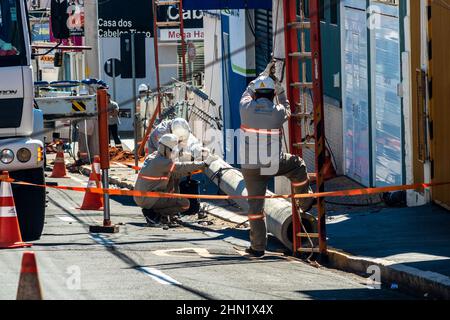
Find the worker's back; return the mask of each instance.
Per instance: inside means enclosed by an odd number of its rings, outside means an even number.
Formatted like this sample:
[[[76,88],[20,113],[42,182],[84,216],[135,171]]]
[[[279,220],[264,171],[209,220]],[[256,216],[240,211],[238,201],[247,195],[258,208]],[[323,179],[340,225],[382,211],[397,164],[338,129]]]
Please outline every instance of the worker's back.
[[[262,98],[254,100],[248,89],[242,97],[240,104],[241,130],[239,157],[239,162],[243,168],[254,169],[270,166],[272,161],[279,159],[282,149],[282,128],[287,119],[287,109],[289,105],[287,101],[283,101],[283,104],[275,104],[268,99]]]
[[[149,153],[151,153],[155,152],[158,148],[158,144],[159,140],[162,136],[166,134],[171,133],[171,120],[163,120],[151,133],[148,142]]]
[[[171,192],[173,187],[172,179],[170,179],[170,174],[174,164],[173,161],[164,157],[157,152],[155,152],[150,155],[146,159],[141,170],[140,171],[135,184],[135,190],[145,192],[150,191]],[[134,197],[135,202],[140,206],[145,198],[139,197]],[[158,198],[154,198],[152,202],[156,202]],[[152,200],[147,200],[146,203],[147,203]]]

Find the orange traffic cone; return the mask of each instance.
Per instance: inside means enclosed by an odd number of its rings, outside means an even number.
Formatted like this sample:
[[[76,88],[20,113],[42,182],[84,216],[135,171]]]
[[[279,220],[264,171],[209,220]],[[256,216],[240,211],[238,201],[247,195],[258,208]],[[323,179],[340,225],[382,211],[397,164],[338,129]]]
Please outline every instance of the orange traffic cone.
[[[103,198],[101,194],[86,192],[85,195],[82,206],[81,206],[80,210],[101,210],[103,207]],[[100,165],[100,157],[95,155],[92,168],[87,186],[87,188],[101,188],[102,186],[101,182]]]
[[[39,278],[35,255],[33,252],[26,251],[23,255],[19,282],[16,300],[43,300]]]
[[[12,191],[11,184],[12,179],[9,178],[8,172],[3,172],[1,176],[0,195],[0,249],[9,248],[14,248],[29,247],[32,245],[23,242],[21,235]]]
[[[66,176],[66,170],[64,158],[64,152],[62,148],[62,144],[58,144],[57,149],[57,155],[55,159],[54,166],[51,177],[54,178],[65,178]]]

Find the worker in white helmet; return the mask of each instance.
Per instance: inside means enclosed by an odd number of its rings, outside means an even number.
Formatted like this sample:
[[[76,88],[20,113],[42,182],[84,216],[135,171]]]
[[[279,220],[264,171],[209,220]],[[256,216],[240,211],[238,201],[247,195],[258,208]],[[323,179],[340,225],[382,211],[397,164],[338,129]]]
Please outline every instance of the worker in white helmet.
[[[142,92],[142,94],[146,94],[149,90],[148,86],[145,84],[140,84],[138,90],[140,95]]]
[[[152,113],[152,110],[149,110],[150,105],[149,102],[149,98],[151,91],[148,86],[149,85],[144,84],[140,84],[138,88],[138,97],[136,103],[136,109],[135,118],[136,124],[137,140],[142,140],[145,130],[145,124],[148,117],[148,113]]]
[[[211,154],[205,161],[197,162],[178,162],[179,137],[173,134],[164,134],[159,141],[158,151],[150,155],[145,161],[142,168],[139,173],[135,185],[135,191],[173,193],[176,189],[176,181],[181,178],[187,176],[192,172],[203,169],[219,158]],[[159,226],[159,217],[165,217],[164,221],[170,223],[170,217],[174,216],[189,209],[190,203],[188,199],[182,198],[159,198],[141,197],[135,196],[134,199],[137,205],[141,208],[149,226]]]
[[[282,142],[283,126],[290,116],[290,106],[283,87],[275,76],[274,62],[271,62],[260,76],[248,86],[241,99],[240,104],[241,130],[241,153],[240,163],[249,196],[265,196],[269,181],[276,176],[285,176],[290,180],[296,193],[312,193],[309,184],[307,169],[304,161],[300,157],[282,152]],[[250,224],[250,233],[251,247],[246,250],[249,255],[255,257],[263,256],[266,248],[267,234],[264,210],[265,203],[264,199],[249,199],[249,209],[248,216]],[[310,210],[314,200],[310,198],[298,200],[298,208],[304,211]]]
[[[163,121],[150,133],[148,144],[149,153],[155,152],[158,148],[158,144],[159,138],[166,134],[170,133],[175,134],[178,138],[179,146],[179,150],[183,161],[198,160],[205,159],[209,153],[209,150],[200,146],[198,139],[193,136],[188,122],[182,118],[174,118],[176,119]]]

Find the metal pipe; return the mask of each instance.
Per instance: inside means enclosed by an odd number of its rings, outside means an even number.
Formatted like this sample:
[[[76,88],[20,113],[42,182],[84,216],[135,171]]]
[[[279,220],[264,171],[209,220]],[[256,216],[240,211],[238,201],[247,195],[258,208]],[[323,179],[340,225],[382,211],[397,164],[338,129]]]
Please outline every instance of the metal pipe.
[[[110,194],[104,193],[103,197],[104,203],[104,221],[103,225],[106,226],[111,226],[110,206],[109,195]],[[103,186],[105,189],[109,189],[109,170],[107,169],[103,169],[102,172],[102,182]]]
[[[265,204],[265,208],[267,228],[268,232],[275,236],[279,240],[291,251],[293,245],[292,240],[293,235],[292,226],[292,215],[291,202],[284,199],[266,199]],[[234,168],[223,160],[221,159],[215,161],[205,170],[205,174],[224,192],[229,195],[241,195],[246,196],[248,195],[242,173],[237,169]],[[317,233],[317,222],[315,217],[308,213],[301,213],[302,221],[308,233]],[[244,212],[248,212],[248,203],[246,199],[232,199]],[[274,195],[269,190],[266,195]]]
[[[102,170],[102,179],[103,187],[107,189],[109,188],[109,183],[108,170],[110,166],[109,161],[109,139],[108,116],[108,110],[107,93],[105,89],[99,89],[97,92],[98,121],[99,134],[100,156],[100,166]],[[111,226],[110,215],[109,195],[104,193],[104,226]]]
[[[135,167],[137,168],[139,166],[139,162],[138,143],[138,131],[137,133],[138,119],[139,119],[136,110],[137,99],[136,84],[136,63],[135,40],[135,35],[133,32],[131,35],[131,45],[132,67],[132,79],[133,101],[133,105],[131,110],[132,112],[133,125],[134,137],[134,149]],[[134,171],[137,175],[138,170]]]

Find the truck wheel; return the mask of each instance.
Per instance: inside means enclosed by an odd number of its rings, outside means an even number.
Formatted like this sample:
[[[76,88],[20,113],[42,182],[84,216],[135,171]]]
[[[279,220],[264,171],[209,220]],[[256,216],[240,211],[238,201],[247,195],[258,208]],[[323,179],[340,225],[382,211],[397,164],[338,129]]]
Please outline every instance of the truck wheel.
[[[12,186],[15,203],[22,237],[24,241],[32,241],[40,239],[43,230],[45,218],[46,196],[46,189],[41,187],[17,185],[13,184]],[[10,173],[11,177],[16,180],[41,185],[45,184],[44,171],[42,167],[38,169],[25,170]]]

